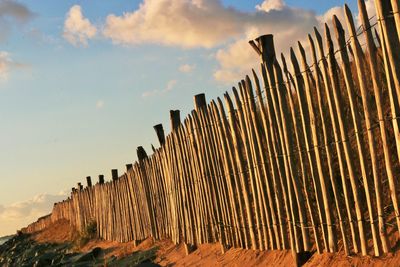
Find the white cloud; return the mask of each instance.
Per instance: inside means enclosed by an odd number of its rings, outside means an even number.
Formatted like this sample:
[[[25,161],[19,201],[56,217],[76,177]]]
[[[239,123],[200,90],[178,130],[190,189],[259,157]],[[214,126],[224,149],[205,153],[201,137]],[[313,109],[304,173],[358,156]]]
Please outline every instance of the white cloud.
[[[53,207],[53,204],[62,200],[66,199],[67,195],[66,192],[61,192],[57,194],[41,194],[36,196],[31,199],[25,201],[17,202],[7,206],[0,205],[0,236],[12,233],[15,233],[16,230],[26,226],[31,223],[37,220],[38,218],[51,212]]]
[[[17,26],[21,26],[21,24],[24,24],[30,21],[34,16],[32,12],[25,6],[17,1],[5,0],[1,0],[0,3],[0,41],[5,41],[13,27]]]
[[[136,11],[127,12],[120,16],[112,14],[107,17],[103,31],[103,35],[117,44],[132,45],[146,43],[152,43],[185,48],[201,47],[206,48],[221,47],[216,54],[216,59],[220,65],[213,75],[216,79],[223,82],[230,81],[245,70],[249,72],[251,66],[257,65],[256,55],[247,42],[250,38],[254,38],[267,33],[275,34],[276,47],[281,48],[278,52],[288,50],[293,42],[306,37],[307,33],[312,30],[313,26],[319,23],[317,15],[312,11],[287,6],[283,0],[266,0],[255,8],[253,12],[243,12],[230,7],[225,7],[219,0],[193,0],[189,1],[175,0],[144,0]]]
[[[252,40],[263,34],[273,34],[277,57],[282,52],[288,52],[291,46],[297,46],[297,40],[303,40],[307,37],[307,33],[312,31],[313,26],[320,24],[317,15],[310,11],[285,5],[283,1],[264,1],[257,9],[259,10],[258,15],[264,18],[263,22],[253,24],[252,27],[248,27],[242,36],[236,39],[228,45],[219,49],[216,54],[216,59],[219,65],[218,69],[214,73],[214,78],[218,81],[228,84],[234,84],[241,79],[247,74],[249,74],[252,68],[259,69],[260,59],[253,49],[248,43],[249,40]]]
[[[163,95],[173,90],[173,89],[176,85],[177,84],[177,80],[173,79],[174,80],[169,80],[166,85],[164,89],[160,90],[157,89],[143,92],[142,95],[143,98],[146,98],[156,96]]]
[[[122,13],[121,17],[114,14],[107,16],[103,31],[103,35],[117,44],[132,45],[146,43],[151,43],[188,48],[199,47],[210,48],[229,43],[234,40],[240,39],[249,29],[256,28],[263,33],[272,33],[281,34],[285,36],[289,33],[303,33],[318,23],[316,14],[311,11],[287,6],[282,0],[267,0],[257,6],[253,12],[243,12],[230,7],[225,7],[219,0],[185,0],[144,0],[136,11]]]
[[[252,29],[247,32],[246,37],[238,40],[232,43],[226,47],[218,50],[215,57],[219,64],[219,68],[214,73],[214,78],[218,81],[225,83],[235,83],[239,79],[244,77],[245,73],[249,73],[250,69],[255,67],[260,60],[259,57],[248,43],[248,40],[256,38],[260,35],[258,29]]]
[[[83,45],[85,48],[88,44],[88,40],[94,38],[97,32],[96,26],[93,26],[89,20],[83,16],[81,8],[78,4],[71,7],[66,16],[66,19],[64,23],[64,30],[63,37],[70,43],[75,46]]]
[[[264,13],[265,19],[264,23],[258,24],[254,24],[254,28],[249,28],[243,36],[237,39],[228,45],[218,50],[216,54],[216,59],[219,64],[218,68],[214,73],[215,79],[226,84],[234,84],[240,79],[244,78],[246,74],[250,73],[251,68],[259,68],[260,60],[258,56],[248,43],[248,41],[257,37],[262,34],[270,33],[274,34],[275,45],[277,56],[282,52],[286,55],[292,45],[297,52],[297,41],[301,41],[305,49],[308,45],[307,36],[308,33],[313,33],[313,27],[315,26],[323,31],[323,25],[326,21],[331,28],[332,26],[332,16],[335,15],[339,18],[346,33],[348,32],[343,7],[334,7],[328,10],[323,15],[317,15],[304,9],[295,8],[285,5],[283,1],[275,0],[267,0],[255,8],[269,12]],[[367,0],[366,4],[369,17],[375,16],[373,0]],[[358,27],[360,24],[356,16],[355,21]],[[336,39],[332,29],[334,41]],[[361,43],[364,36],[360,36]]]
[[[96,108],[98,109],[102,109],[104,106],[104,101],[102,100],[98,100],[96,103]]]
[[[277,56],[283,51],[286,55],[291,46],[297,47],[297,41],[302,41],[306,48],[308,42],[304,42],[308,33],[313,32],[313,26],[321,28],[326,20],[330,23],[333,14],[337,15],[346,28],[342,7],[333,7],[320,16],[310,10],[289,6],[282,0],[265,0],[255,7],[254,11],[250,12],[241,11],[231,7],[225,7],[220,0],[143,0],[138,9],[126,12],[121,15],[110,14],[106,18],[101,30],[103,37],[110,39],[114,44],[128,45],[146,44],[150,43],[185,48],[218,48],[215,54],[218,66],[214,73],[214,79],[226,83],[232,83],[241,78],[253,68],[259,68],[259,58],[247,42],[263,34],[274,34],[274,38]],[[180,72],[188,72],[192,71],[191,65],[186,64],[179,67]],[[371,17],[373,14],[373,0],[367,0],[366,4]],[[159,94],[164,90],[154,90],[143,93],[144,97]],[[87,19],[83,19],[79,8],[80,18],[91,28],[94,36],[96,30]],[[86,44],[89,37],[85,37],[81,42]]]
[[[262,11],[268,12],[272,10],[281,10],[284,8],[285,4],[283,0],[266,0],[260,5],[256,5],[256,9]]]
[[[339,19],[341,22],[345,22],[345,18],[344,11],[343,7],[339,6],[335,6],[326,11],[325,13],[317,17],[319,21],[321,24],[326,22],[330,23],[332,19],[333,15],[336,15]]]
[[[107,17],[103,33],[106,37],[111,39],[115,43],[128,45],[146,43],[152,43],[177,46],[188,48],[195,47],[205,47],[209,48],[225,42],[233,36],[239,35],[242,29],[242,23],[248,23],[242,19],[245,19],[246,14],[231,8],[225,8],[220,1],[214,0],[198,0],[194,1],[170,0],[144,0],[136,11],[127,12],[120,16],[112,14]]]
[[[193,63],[193,65],[188,64],[184,64],[179,67],[179,71],[184,73],[188,73],[192,72],[195,68],[196,67]]]

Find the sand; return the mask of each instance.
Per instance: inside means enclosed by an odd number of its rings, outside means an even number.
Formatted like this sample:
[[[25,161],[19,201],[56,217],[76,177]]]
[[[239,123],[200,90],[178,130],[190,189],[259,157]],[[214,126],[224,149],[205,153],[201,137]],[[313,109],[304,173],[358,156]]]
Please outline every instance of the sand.
[[[93,240],[88,243],[79,250],[86,253],[96,247],[104,249],[107,257],[115,256],[120,257],[126,256],[136,251],[145,251],[154,247],[158,248],[154,262],[164,266],[243,266],[247,267],[256,266],[294,266],[294,262],[290,251],[259,251],[239,249],[229,249],[225,254],[221,254],[220,244],[203,244],[190,254],[186,255],[183,245],[175,245],[169,240],[159,240],[155,241],[150,237],[136,246],[133,242],[121,243],[115,241]],[[395,252],[380,258],[376,258],[371,256],[362,257],[357,255],[349,257],[341,253],[326,253],[319,255],[315,253],[304,265],[309,267],[324,266],[333,266],[337,267],[344,266],[400,266],[400,256],[399,245],[394,246]],[[68,221],[63,220],[53,224],[52,226],[38,233],[33,234],[32,238],[38,242],[45,242],[56,243],[71,242],[76,231],[70,227]]]

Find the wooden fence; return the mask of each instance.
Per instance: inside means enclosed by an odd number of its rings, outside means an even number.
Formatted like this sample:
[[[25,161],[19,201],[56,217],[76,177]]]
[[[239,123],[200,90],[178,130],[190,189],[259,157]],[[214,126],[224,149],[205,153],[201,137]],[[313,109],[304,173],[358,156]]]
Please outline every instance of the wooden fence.
[[[25,231],[30,232],[42,229],[46,224],[61,219],[68,219],[75,228],[81,229],[94,220],[97,224],[99,238],[124,242],[145,240],[148,236],[158,239],[169,238],[176,243],[184,242],[188,251],[198,244],[220,242],[223,251],[231,247],[263,250],[290,249],[294,252],[317,250],[320,254],[324,251],[380,255],[391,250],[399,233],[400,221],[399,208],[400,104],[400,21],[398,0],[375,0],[376,16],[371,20],[366,12],[365,2],[359,0],[360,27],[356,29],[352,13],[345,5],[345,24],[334,15],[332,29],[325,25],[323,37],[315,27],[313,36],[308,36],[307,53],[299,41],[297,49],[290,50],[290,62],[282,54],[279,63],[276,57],[272,35],[261,36],[250,43],[262,59],[259,78],[254,70],[251,78],[247,76],[229,93],[207,104],[203,94],[195,96],[195,109],[180,123],[179,111],[171,111],[172,132],[165,137],[161,125],[155,126],[161,145],[150,157],[140,146],[138,152],[139,160],[121,176],[113,171],[113,181],[104,183],[104,177],[94,186],[88,178],[88,187],[78,186],[67,200],[56,204],[51,215],[29,226]],[[348,40],[343,27],[347,28]]]

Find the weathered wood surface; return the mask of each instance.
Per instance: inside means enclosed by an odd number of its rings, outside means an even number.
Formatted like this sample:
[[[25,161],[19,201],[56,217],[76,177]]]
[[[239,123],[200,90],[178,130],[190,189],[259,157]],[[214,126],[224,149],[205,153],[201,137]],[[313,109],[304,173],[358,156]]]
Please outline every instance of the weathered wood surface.
[[[79,183],[68,199],[55,204],[51,215],[42,218],[22,230],[29,232],[42,230],[54,221],[67,218],[73,227],[81,230],[95,221],[99,238],[124,242],[134,240],[135,244],[149,237],[157,239],[170,238],[175,244],[183,243],[188,254],[201,243],[219,242],[223,253],[231,247],[262,250],[291,249],[296,257],[298,252],[311,250],[335,252],[343,249],[346,254],[359,253],[379,256],[390,251],[393,245],[391,236],[400,230],[399,198],[400,152],[399,117],[400,112],[399,59],[399,25],[398,0],[375,0],[378,23],[371,24],[363,1],[359,0],[361,29],[356,29],[353,16],[345,5],[345,25],[335,16],[332,23],[335,34],[331,35],[329,27],[325,24],[324,41],[317,28],[308,38],[309,55],[298,42],[298,49],[290,51],[291,71],[287,66],[285,56],[281,55],[280,63],[276,57],[272,35],[263,35],[250,43],[261,59],[260,80],[256,70],[252,71],[252,80],[247,75],[231,93],[225,92],[223,102],[220,98],[207,104],[205,94],[199,94],[194,97],[195,110],[181,121],[179,110],[170,110],[171,132],[166,137],[161,124],[154,126],[161,146],[148,155],[142,146],[137,149],[138,162],[127,164],[125,173],[119,176],[117,170],[112,170],[112,180],[105,182],[102,174],[95,185],[88,176],[86,189]],[[342,25],[348,29],[348,40]],[[379,36],[371,34],[379,29]]]

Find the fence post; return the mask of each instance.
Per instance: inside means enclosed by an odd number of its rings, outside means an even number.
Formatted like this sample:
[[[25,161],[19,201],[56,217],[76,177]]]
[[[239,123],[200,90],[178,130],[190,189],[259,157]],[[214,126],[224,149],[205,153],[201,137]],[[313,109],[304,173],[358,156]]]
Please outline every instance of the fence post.
[[[131,164],[126,164],[126,170],[128,171],[133,168],[133,165]]]
[[[337,62],[334,54],[334,50],[333,41],[332,41],[329,28],[327,24],[325,24],[325,38],[329,52],[328,57],[328,66],[331,83],[334,105],[335,105],[338,119],[339,129],[345,156],[347,163],[351,186],[353,193],[356,213],[361,246],[362,254],[367,256],[367,249],[365,232],[364,227],[364,215],[361,208],[361,201],[359,189],[357,186],[356,179],[357,179],[353,157],[353,153],[349,143],[344,141],[348,139],[348,135],[347,124],[344,123],[344,112],[343,103],[341,99],[340,88],[340,84],[337,66]]]
[[[157,238],[157,234],[156,233],[157,229],[156,225],[156,221],[154,213],[155,212],[152,204],[150,183],[147,171],[147,165],[145,161],[148,157],[146,152],[144,148],[142,146],[138,146],[140,147],[137,147],[137,155],[139,163],[139,176],[140,176],[143,183],[143,186],[145,198],[144,201],[146,202],[145,205],[147,207],[147,211],[150,218],[149,217],[151,235],[152,237]]]
[[[398,39],[400,36],[396,36],[396,30],[397,32],[395,21],[390,17],[393,15],[400,15],[398,14],[392,14],[390,3],[388,0],[375,0],[375,6],[382,42],[381,44],[385,66],[385,71],[387,78],[388,85],[393,104],[392,114],[394,115],[393,121],[395,134],[396,147],[397,147],[398,160],[400,161],[400,135],[399,126],[400,100],[399,102],[400,94],[400,60],[398,52],[400,44]],[[397,213],[397,221],[400,225],[399,215]],[[398,207],[398,204],[393,204]]]
[[[334,218],[331,212],[332,203],[328,189],[329,182],[326,177],[327,177],[326,171],[323,163],[325,159],[321,153],[319,139],[317,120],[315,105],[313,102],[311,90],[312,87],[310,79],[311,78],[306,71],[309,67],[307,62],[305,50],[304,49],[300,42],[298,42],[298,46],[301,57],[302,72],[297,65],[297,73],[295,73],[297,84],[302,79],[296,75],[301,73],[304,85],[298,85],[298,97],[300,105],[304,112],[301,112],[302,116],[308,116],[303,118],[307,121],[306,125],[311,125],[311,133],[309,133],[309,137],[310,143],[315,147],[314,152],[314,162],[316,165],[316,172],[319,176],[319,190],[322,191],[322,201],[325,215],[324,218],[328,224],[327,229],[328,247],[326,247],[327,251],[332,252],[336,252],[337,250],[336,237],[334,231]],[[292,62],[296,60],[293,54]],[[302,93],[304,97],[299,97]],[[308,115],[307,112],[307,107],[308,109]]]
[[[321,72],[324,83],[324,87],[325,97],[327,104],[329,112],[333,133],[334,140],[341,179],[344,198],[346,207],[346,211],[349,221],[350,228],[352,239],[354,252],[358,253],[359,249],[355,224],[357,221],[354,217],[352,211],[355,209],[351,207],[351,191],[348,186],[346,167],[346,160],[344,154],[344,149],[340,142],[341,138],[340,129],[338,119],[338,112],[336,111],[336,107],[334,103],[332,85],[329,66],[325,54],[324,50],[322,36],[315,27],[314,30],[318,54],[321,59],[321,64],[320,68],[318,64],[313,64],[316,69],[320,69]],[[310,45],[313,49],[313,43],[310,41]]]
[[[247,180],[245,169],[244,158],[243,160],[244,154],[242,148],[239,144],[240,142],[239,131],[237,131],[238,127],[238,123],[235,116],[233,103],[228,93],[224,93],[224,97],[228,112],[229,116],[229,128],[231,132],[232,140],[232,148],[234,151],[234,155],[236,163],[243,195],[244,202],[245,206],[245,214],[242,214],[243,217],[246,217],[250,236],[251,246],[246,242],[245,246],[246,250],[250,248],[255,249],[257,248],[256,241],[256,236],[254,231],[254,227],[249,227],[254,225],[254,211],[251,206],[250,195]]]
[[[369,63],[370,71],[373,85],[375,100],[378,116],[380,130],[386,170],[389,182],[389,186],[396,185],[391,181],[394,181],[394,175],[392,163],[392,157],[395,155],[391,155],[388,134],[385,123],[382,99],[381,85],[383,85],[379,72],[377,57],[377,50],[372,35],[371,26],[368,17],[365,2],[358,0],[359,12],[359,16],[365,29],[364,34],[366,41],[368,53],[366,53]],[[379,232],[381,236],[383,251],[385,254],[389,251],[386,234],[386,224],[383,216],[384,212],[383,205],[383,201],[377,198]],[[389,96],[390,102],[393,103],[393,93],[389,85]],[[378,43],[381,44],[378,33],[376,32],[376,28],[374,28]],[[394,131],[398,129],[396,120],[393,121]],[[380,188],[376,188],[377,196],[379,195],[381,190]],[[347,6],[346,7],[347,12],[351,13]],[[391,104],[391,111],[395,107]],[[381,187],[380,181],[377,186]],[[393,194],[392,199],[396,196]],[[395,192],[393,189],[390,191]],[[396,198],[394,199],[397,204]],[[395,113],[391,114],[395,116]]]
[[[260,36],[253,41],[248,42],[260,56],[266,72],[265,75],[271,87],[272,88],[276,86],[274,71],[274,63],[276,60],[276,56],[273,35],[269,34]],[[293,187],[289,181],[291,179],[288,167],[288,159],[284,158],[282,163],[281,159],[279,168],[284,175],[282,177],[282,190],[287,192],[287,196],[284,195],[286,212],[289,220],[295,221],[298,214],[297,210],[293,209],[294,201]],[[286,151],[286,145],[282,130],[281,119],[279,112],[279,104],[275,90],[271,90],[266,94],[270,94],[268,97],[268,101],[272,100],[273,108],[273,113],[275,113],[275,119],[278,127],[277,128],[282,151],[284,154]],[[298,258],[296,252],[300,245],[300,234],[292,222],[288,224],[289,226],[289,234],[293,257],[296,263]],[[305,239],[306,250],[308,248],[308,235],[304,232],[303,232]],[[284,183],[286,177],[286,185]]]
[[[181,124],[180,114],[180,110],[170,110],[171,131],[176,132]],[[205,94],[200,94],[194,97],[195,105],[196,106],[203,106],[205,102]],[[188,255],[192,252],[198,248],[195,244],[188,244],[188,243],[184,241],[184,246],[186,255]],[[180,180],[183,177],[179,177]]]
[[[207,104],[205,94],[203,93],[199,94],[198,94],[194,96],[194,103],[196,111],[201,110],[199,109],[205,108]]]
[[[89,176],[86,177],[87,185],[89,187],[91,187],[92,186],[91,177]]]
[[[329,177],[331,181],[333,193],[335,201],[338,219],[342,235],[342,239],[344,250],[347,256],[349,253],[348,241],[347,235],[345,231],[345,226],[343,218],[345,217],[344,210],[341,205],[342,204],[338,189],[338,180],[335,176],[335,170],[333,166],[332,159],[333,161],[332,153],[331,146],[328,144],[333,141],[331,141],[327,126],[329,122],[330,115],[326,109],[326,102],[324,102],[322,91],[326,85],[322,80],[324,74],[318,65],[318,61],[316,53],[315,44],[310,34],[308,37],[310,49],[310,53],[312,57],[312,65],[314,69],[315,91],[316,89],[318,108],[321,119],[321,123],[323,136],[323,140],[328,168]],[[338,157],[339,165],[341,171],[341,159],[342,158]],[[342,191],[347,199],[347,192],[346,190]],[[354,232],[351,231],[352,237]],[[333,127],[335,129],[333,124],[332,128]]]
[[[253,48],[256,52],[258,54],[259,54],[263,63],[269,62],[273,62],[273,61],[275,57],[275,50],[273,36],[272,34],[268,34],[266,35],[262,35],[255,39],[256,43],[252,40],[248,42]]]
[[[112,180],[114,181],[118,179],[118,169],[113,169],[111,170],[112,176]]]
[[[239,83],[239,91],[235,88],[232,89],[234,95],[234,99],[236,104],[239,129],[244,129],[241,131],[239,131],[239,136],[243,143],[243,160],[250,166],[254,165],[252,152],[250,146],[250,141],[251,139],[249,130],[250,126],[249,124],[246,124],[246,103],[245,97],[240,97],[239,95],[243,96],[243,88],[244,84]],[[251,199],[253,203],[253,207],[255,218],[255,228],[257,232],[258,240],[261,243],[257,243],[257,247],[253,247],[253,249],[257,249],[264,250],[264,244],[262,241],[264,238],[264,231],[263,233],[265,223],[260,220],[263,218],[262,213],[262,201],[259,201],[259,191],[257,188],[255,168],[251,167],[246,172],[249,185],[249,189],[251,193]]]
[[[99,184],[104,184],[104,175],[100,175],[98,176],[99,180]]]
[[[306,86],[308,81],[303,79],[299,64],[293,49],[291,47],[290,52],[290,56],[294,73],[296,92],[299,108],[298,106],[303,132],[303,138],[309,163],[310,175],[313,182],[316,199],[317,208],[321,224],[322,224],[322,235],[324,244],[328,253],[330,250],[327,226],[332,224],[326,221],[327,215],[324,211],[326,204],[323,200],[323,196],[321,188],[321,181],[320,177],[324,177],[324,175],[317,171],[321,169],[317,163],[319,158],[318,149],[313,150],[317,154],[314,154],[311,148],[319,146],[317,142],[312,142],[313,138],[312,129],[315,129],[314,124],[311,123],[316,119],[312,118],[313,112],[312,104],[308,110],[307,104],[305,84]]]
[[[46,227],[49,221],[65,217],[76,229],[83,229],[92,218],[98,223],[98,237],[121,242],[133,240],[134,244],[146,238],[171,238],[175,244],[182,242],[187,255],[199,244],[220,241],[223,254],[232,243],[247,249],[288,249],[288,238],[296,266],[301,259],[299,252],[311,249],[309,238],[314,238],[318,252],[323,251],[319,240],[323,237],[328,252],[336,252],[338,243],[350,255],[348,238],[352,238],[354,252],[367,255],[373,245],[375,255],[390,251],[386,233],[385,219],[388,214],[400,229],[399,200],[395,170],[400,159],[400,64],[399,47],[400,27],[399,0],[375,0],[377,23],[370,26],[364,0],[359,0],[361,28],[367,40],[365,52],[360,45],[353,15],[345,4],[345,16],[351,38],[347,40],[340,21],[334,16],[333,24],[339,49],[335,49],[329,27],[325,23],[325,44],[329,52],[325,54],[321,35],[315,30],[317,49],[309,35],[311,63],[307,62],[306,52],[299,41],[300,65],[293,48],[290,53],[293,75],[289,72],[282,54],[282,68],[276,57],[272,34],[263,35],[249,42],[260,58],[263,90],[253,70],[256,98],[249,76],[239,82],[238,91],[233,87],[235,106],[228,93],[224,94],[227,114],[220,99],[207,103],[205,93],[194,95],[194,111],[184,121],[179,110],[170,110],[171,134],[166,136],[162,124],[153,125],[162,148],[156,149],[151,145],[154,154],[149,157],[142,146],[137,147],[137,162],[126,165],[126,172],[119,178],[117,169],[111,169],[112,181],[105,183],[103,175],[99,175],[98,185],[88,176],[81,182],[76,183],[68,199],[54,205],[52,215],[28,226],[27,231]],[[375,24],[381,30],[377,40],[381,45],[377,53],[372,33]],[[336,242],[339,226],[342,233],[341,244]],[[378,126],[380,131],[381,142],[374,131]],[[389,235],[395,235],[394,224]],[[371,226],[371,230],[366,228],[366,222]],[[308,233],[313,227],[314,235]],[[379,231],[374,230],[379,222]],[[393,117],[385,117],[390,112]],[[338,52],[340,60],[335,59]]]
[[[274,196],[279,194],[278,190],[273,189],[273,185],[277,178],[276,169],[272,160],[267,160],[268,157],[273,155],[272,146],[270,143],[270,134],[268,129],[272,126],[268,124],[265,104],[263,100],[262,101],[263,97],[259,80],[254,70],[253,71],[253,76],[255,85],[256,95],[260,101],[257,100],[255,109],[260,111],[261,115],[260,122],[260,132],[264,135],[265,141],[265,146],[261,145],[260,148],[265,150],[266,155],[263,156],[266,157],[262,162],[267,162],[269,161],[271,165],[263,164],[263,168],[268,168],[270,165],[270,173],[269,177],[265,182],[267,190],[268,200],[270,206],[272,221],[273,229],[273,233],[269,234],[272,238],[270,238],[270,249],[280,249],[281,243],[280,239],[280,235],[278,227],[283,225],[280,222],[281,217],[279,214],[279,207],[280,205],[276,203]],[[260,141],[259,144],[263,144]]]
[[[290,245],[293,249],[294,254],[296,252],[294,249],[296,247],[294,243],[297,229],[293,227],[290,200],[291,190],[287,187],[287,183],[285,183],[286,177],[285,161],[283,157],[277,157],[279,155],[282,154],[285,149],[285,144],[280,134],[277,134],[280,132],[281,124],[279,113],[277,109],[277,101],[274,90],[266,90],[266,97],[268,118],[270,122],[272,143],[274,148],[274,153],[277,158],[276,161],[279,178],[279,185],[282,189],[282,198],[288,222],[288,228],[290,240]],[[250,41],[250,43],[256,51],[261,57],[262,63],[262,72],[265,88],[272,88],[276,85],[275,78],[273,71],[274,67],[273,65],[275,58],[275,51],[273,38],[272,34],[259,36],[256,40],[257,46],[254,41]],[[287,248],[287,233],[285,230],[282,234],[283,248]],[[297,255],[293,254],[295,260]]]
[[[158,124],[154,126],[153,127],[156,132],[159,142],[161,146],[165,144],[165,136],[163,126],[162,124]]]
[[[139,161],[143,161],[144,159],[148,157],[146,152],[142,146],[138,146],[140,147],[137,147],[137,156]]]
[[[171,127],[171,131],[176,131],[179,127],[181,123],[180,114],[180,110],[170,110],[170,117]]]

